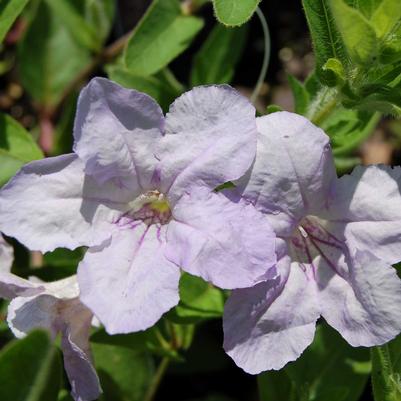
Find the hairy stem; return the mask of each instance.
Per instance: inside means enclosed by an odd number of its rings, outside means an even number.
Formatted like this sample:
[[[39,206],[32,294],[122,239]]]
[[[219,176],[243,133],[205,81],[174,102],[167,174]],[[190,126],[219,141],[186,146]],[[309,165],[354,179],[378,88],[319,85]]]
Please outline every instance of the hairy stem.
[[[253,92],[250,99],[253,104],[257,98],[259,94],[266,76],[270,60],[271,44],[271,40],[268,25],[266,20],[262,12],[257,6],[256,13],[261,23],[263,31],[264,37],[264,54],[262,66],[258,79]]]

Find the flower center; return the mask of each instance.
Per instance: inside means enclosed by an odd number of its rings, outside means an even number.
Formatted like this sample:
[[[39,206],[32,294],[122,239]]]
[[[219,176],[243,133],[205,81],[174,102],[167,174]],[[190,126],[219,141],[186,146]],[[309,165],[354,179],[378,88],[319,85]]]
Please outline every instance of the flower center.
[[[124,226],[127,222],[127,220],[131,223],[142,222],[149,226],[153,224],[163,225],[168,223],[171,219],[171,209],[168,201],[165,195],[156,190],[154,191],[148,191],[129,203],[129,210],[121,217],[117,223],[122,223]]]
[[[307,216],[301,220],[299,224],[294,230],[289,240],[290,249],[291,255],[293,260],[298,262],[302,265],[311,265],[314,269],[313,262],[318,255],[330,266],[336,270],[336,266],[339,258],[344,252],[345,242],[331,231],[327,221],[318,218],[314,216]]]

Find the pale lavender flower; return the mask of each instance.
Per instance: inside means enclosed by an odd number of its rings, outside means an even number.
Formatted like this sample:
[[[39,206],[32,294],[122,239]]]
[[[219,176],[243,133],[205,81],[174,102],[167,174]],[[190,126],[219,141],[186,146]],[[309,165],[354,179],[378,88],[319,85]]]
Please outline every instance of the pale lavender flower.
[[[31,329],[40,328],[49,330],[54,339],[58,333],[61,333],[61,347],[63,352],[64,366],[71,385],[73,398],[77,401],[90,401],[95,400],[101,395],[101,390],[98,377],[92,363],[89,345],[89,335],[93,316],[92,312],[79,301],[79,291],[76,276],[49,283],[35,282],[23,279],[11,273],[10,270],[12,259],[1,258],[5,255],[10,255],[12,248],[0,237],[0,297],[11,300],[8,309],[7,321],[10,328],[17,338],[23,338]]]
[[[75,141],[73,154],[33,162],[24,167],[0,193],[0,229],[17,239],[33,250],[49,251],[57,247],[91,246],[78,269],[81,299],[95,314],[110,333],[123,333],[146,329],[154,324],[162,314],[177,304],[180,268],[224,288],[244,288],[264,280],[275,274],[274,233],[265,218],[252,206],[233,202],[213,189],[227,181],[239,179],[250,167],[255,157],[257,129],[254,108],[247,99],[228,86],[197,87],[176,99],[165,118],[158,104],[147,95],[123,88],[105,79],[96,78],[80,94],[74,132]]]
[[[313,340],[316,322],[320,315],[353,346],[371,346],[383,344],[396,336],[401,330],[401,283],[392,265],[401,260],[401,168],[385,166],[358,167],[350,174],[337,179],[328,136],[304,118],[288,112],[279,112],[257,119],[259,135],[256,160],[251,170],[238,184],[238,194],[263,212],[277,233],[278,277],[247,289],[234,290],[227,303],[224,315],[225,349],[238,365],[248,372],[255,374],[265,370],[282,368],[287,362],[295,360]]]

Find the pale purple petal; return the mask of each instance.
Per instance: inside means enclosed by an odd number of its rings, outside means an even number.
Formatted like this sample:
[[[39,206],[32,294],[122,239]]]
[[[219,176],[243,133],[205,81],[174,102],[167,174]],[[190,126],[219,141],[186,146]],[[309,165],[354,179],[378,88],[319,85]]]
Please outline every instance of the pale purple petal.
[[[224,336],[224,349],[237,365],[249,373],[256,374],[266,370],[279,370],[289,362],[298,358],[308,345],[313,341],[316,321],[319,316],[319,309],[316,300],[316,286],[314,280],[307,276],[298,264],[294,263],[289,267],[289,257],[284,257],[279,263],[278,267],[281,273],[281,277],[257,285],[252,288],[235,290],[226,303],[223,320]]]
[[[179,97],[171,106],[166,118],[165,135],[161,142],[157,154],[161,161],[162,191],[169,191],[170,198],[176,200],[190,186],[202,185],[212,189],[225,182],[240,178],[250,166],[255,156],[256,144],[256,134],[255,109],[247,99],[229,86],[211,86],[197,87]]]
[[[101,392],[100,382],[92,362],[89,340],[92,319],[93,315],[86,307],[76,300],[74,305],[70,301],[68,305],[63,311],[64,319],[66,323],[62,330],[62,349],[65,369],[71,385],[71,393],[75,401],[90,401],[97,400]]]
[[[149,188],[157,160],[153,155],[155,146],[162,135],[164,120],[162,111],[155,101],[147,95],[133,90],[124,88],[117,84],[104,78],[94,78],[82,91],[79,98],[74,128],[74,135],[75,139],[74,150],[85,163],[85,172],[93,176],[100,184],[112,178],[136,177],[138,185],[143,188]]]
[[[158,227],[154,225],[148,226],[143,223],[137,223],[136,227],[127,222],[127,228],[120,228],[113,233],[111,241],[104,246],[89,249],[78,269],[78,278],[81,290],[81,299],[95,314],[104,325],[110,334],[121,333],[127,333],[146,329],[156,323],[162,315],[178,303],[178,286],[180,275],[179,269],[164,257],[165,235],[166,226]]]
[[[293,224],[295,220],[308,214],[315,214],[326,207],[332,184],[336,177],[335,169],[328,136],[319,128],[315,126],[304,117],[288,112],[278,112],[269,115],[257,118],[258,140],[256,159],[251,171],[238,182],[238,190],[243,193],[244,198],[252,203],[261,210],[269,214],[269,218],[277,233],[286,235],[294,228]]]
[[[58,247],[73,248],[84,245],[88,246],[100,244],[110,236],[110,231],[114,218],[126,208],[126,204],[133,196],[133,188],[121,188],[115,183],[111,182],[100,187],[92,178],[84,175],[83,164],[76,155],[71,154],[53,158],[49,158],[27,164],[0,192],[0,230],[6,234],[15,237],[26,246],[32,250],[51,251]]]
[[[325,217],[338,226],[336,230],[342,229],[346,238],[359,250],[367,250],[390,264],[394,264],[401,261],[401,194],[400,190],[401,180],[401,167],[377,166],[359,167],[355,168],[351,175],[345,175],[340,178],[337,183],[334,197],[331,202],[331,206]]]
[[[168,225],[166,254],[167,258],[189,273],[201,277],[219,287],[228,289],[249,287],[270,277],[276,262],[275,247],[275,236],[266,218],[251,205],[232,202],[222,194],[199,188],[183,196],[172,211],[173,219]]]
[[[387,342],[401,332],[401,283],[394,268],[376,257],[372,253],[365,251],[356,251],[354,255],[346,258],[349,270],[348,275],[342,277],[329,268],[319,268],[318,273],[319,298],[323,317],[332,326],[353,346],[371,346],[380,345]]]
[[[36,328],[48,329],[54,338],[61,331],[62,339],[62,348],[65,368],[72,387],[72,395],[76,401],[92,401],[97,399],[101,392],[100,383],[92,363],[89,347],[89,340],[90,328],[93,315],[89,309],[82,305],[77,297],[78,289],[75,276],[52,283],[43,283],[42,290],[46,287],[46,291],[32,297],[17,297],[10,302],[7,319],[10,328],[18,338],[22,338],[30,331]],[[75,296],[75,298],[69,298],[69,296]]]
[[[9,272],[11,268],[14,257],[13,253],[13,249],[4,239],[0,233],[0,273],[5,272]]]
[[[8,299],[10,300],[20,296],[27,297],[35,295],[41,293],[46,289],[42,285],[38,284],[32,283],[9,272],[5,271],[0,271],[0,298]]]

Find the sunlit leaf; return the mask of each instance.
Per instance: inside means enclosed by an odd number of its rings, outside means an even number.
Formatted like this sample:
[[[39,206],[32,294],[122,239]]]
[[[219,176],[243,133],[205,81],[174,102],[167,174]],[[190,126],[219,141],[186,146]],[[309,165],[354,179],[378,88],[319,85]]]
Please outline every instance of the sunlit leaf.
[[[30,134],[16,121],[10,116],[0,113],[0,185],[4,184],[7,180],[15,174],[18,169],[28,162],[33,160],[40,159],[44,156],[42,152]]]
[[[32,22],[28,28],[23,39],[18,48],[20,78],[24,87],[36,102],[49,108],[57,103],[68,85],[73,81],[79,71],[83,69],[89,61],[89,54],[88,50],[80,46],[71,35],[70,31],[65,27],[63,19],[52,11],[46,2],[40,2]]]
[[[230,26],[238,26],[243,24],[248,21],[256,9],[261,0],[213,0],[214,9],[218,21],[225,25]]]
[[[183,15],[180,5],[179,0],[154,0],[152,4],[148,9],[145,15],[137,26],[127,44],[124,55],[124,62],[126,67],[131,73],[144,76],[154,74],[166,66],[189,46],[195,35],[199,32],[203,25],[203,21],[197,17]]]
[[[378,43],[374,27],[364,16],[363,14],[356,9],[348,5],[342,0],[330,0],[330,4],[336,25],[340,33],[348,54],[354,62],[362,65],[374,61],[378,51]]]
[[[2,43],[4,38],[14,22],[19,15],[27,4],[29,0],[1,0],[0,3],[0,43]]]
[[[225,297],[223,292],[197,277],[184,273],[181,278],[180,283],[180,304],[170,312],[168,316],[174,321],[185,323],[194,323],[202,320],[221,317],[223,312]]]

